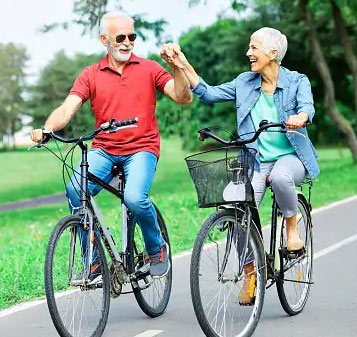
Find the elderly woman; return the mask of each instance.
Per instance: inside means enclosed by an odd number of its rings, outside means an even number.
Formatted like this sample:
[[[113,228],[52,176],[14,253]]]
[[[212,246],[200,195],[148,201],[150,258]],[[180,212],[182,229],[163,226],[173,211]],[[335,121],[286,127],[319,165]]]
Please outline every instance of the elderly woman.
[[[235,101],[237,110],[237,120],[239,133],[243,134],[255,131],[263,119],[272,122],[285,122],[290,129],[301,129],[298,131],[307,137],[306,123],[311,123],[314,113],[313,99],[309,80],[306,76],[295,71],[291,71],[281,66],[281,62],[287,50],[287,37],[275,29],[264,27],[253,33],[250,39],[249,48],[246,54],[249,59],[251,71],[243,73],[230,82],[215,86],[211,86],[198,76],[181,51],[178,45],[165,45],[161,53],[162,57],[168,62],[183,70],[195,94],[205,103],[212,103],[228,101]],[[287,247],[289,251],[299,250],[304,246],[297,230],[297,195],[294,187],[301,183],[308,173],[313,179],[318,175],[319,169],[316,160],[316,153],[309,139],[295,134],[271,133],[263,133],[256,142],[250,145],[258,150],[252,183],[255,193],[256,203],[260,204],[266,189],[266,182],[268,178],[276,196],[277,202],[286,220],[287,236]],[[245,268],[246,281],[239,295],[240,302],[247,303],[251,301],[247,291],[251,275],[254,271],[253,263],[248,263]]]

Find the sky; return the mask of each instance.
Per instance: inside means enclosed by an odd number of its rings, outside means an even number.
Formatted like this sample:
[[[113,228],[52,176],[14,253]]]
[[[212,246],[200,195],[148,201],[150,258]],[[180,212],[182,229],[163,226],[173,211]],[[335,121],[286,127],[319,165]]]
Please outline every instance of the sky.
[[[82,26],[73,26],[67,31],[60,28],[44,34],[38,30],[45,24],[69,21],[75,17],[72,12],[73,6],[73,0],[10,0],[2,3],[1,7],[3,15],[0,21],[0,43],[12,42],[22,44],[27,48],[30,59],[27,65],[28,82],[33,83],[38,76],[39,72],[53,57],[56,52],[62,49],[70,56],[77,52],[90,53],[97,53],[105,51],[98,39],[96,30],[92,34],[82,35]],[[230,0],[201,0],[202,4],[189,9],[187,0],[119,0],[124,10],[129,14],[145,14],[145,18],[149,20],[164,18],[168,23],[164,33],[171,36],[176,43],[179,36],[193,26],[205,27],[213,23],[216,19],[218,14],[226,10],[225,14],[234,17],[234,13],[229,10]],[[155,41],[153,37],[147,41],[137,40],[134,51],[138,55],[144,57],[150,52],[159,52],[159,48],[155,46]],[[109,0],[108,10],[116,10]]]

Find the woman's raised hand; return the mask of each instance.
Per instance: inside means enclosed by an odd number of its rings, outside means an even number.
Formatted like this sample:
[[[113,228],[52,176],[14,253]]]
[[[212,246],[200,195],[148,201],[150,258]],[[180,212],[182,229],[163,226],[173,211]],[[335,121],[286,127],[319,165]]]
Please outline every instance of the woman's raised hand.
[[[160,55],[171,67],[183,69],[184,68],[188,65],[188,62],[185,56],[182,52],[180,46],[177,44],[171,43],[167,43],[169,44],[164,44],[160,53]]]

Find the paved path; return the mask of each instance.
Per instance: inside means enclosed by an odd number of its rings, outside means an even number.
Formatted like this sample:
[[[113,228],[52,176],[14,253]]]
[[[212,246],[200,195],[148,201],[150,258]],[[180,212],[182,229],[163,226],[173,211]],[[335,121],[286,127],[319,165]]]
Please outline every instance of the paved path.
[[[312,288],[308,302],[303,312],[298,316],[290,317],[285,314],[279,302],[275,287],[270,288],[267,292],[264,307],[260,321],[254,337],[348,337],[357,336],[357,265],[356,261],[357,241],[357,223],[355,215],[357,207],[357,198],[353,198],[346,201],[320,210],[313,215],[314,226],[315,250],[314,278],[315,284]],[[189,288],[189,270],[190,254],[179,257],[175,257],[173,265],[174,277],[172,294],[170,302],[165,314],[159,318],[151,319],[145,316],[138,307],[132,295],[124,295],[112,301],[109,319],[104,336],[109,337],[151,337],[155,336],[186,337],[199,337],[203,335],[196,321],[191,302]],[[7,315],[0,311],[0,336],[13,337],[46,337],[57,336],[49,316],[46,304],[42,303],[29,309]]]
[[[56,194],[48,196],[40,197],[29,200],[4,204],[0,205],[0,212],[3,211],[34,207],[42,205],[52,204],[53,203],[57,203],[66,200],[66,196],[62,193],[60,194]]]

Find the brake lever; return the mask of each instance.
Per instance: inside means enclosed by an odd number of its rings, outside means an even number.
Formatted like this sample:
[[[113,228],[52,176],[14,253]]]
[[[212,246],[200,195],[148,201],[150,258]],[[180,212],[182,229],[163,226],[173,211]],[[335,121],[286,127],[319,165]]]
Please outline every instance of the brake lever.
[[[39,142],[31,146],[27,149],[29,151],[36,147],[36,148],[40,148],[46,144],[51,138],[50,133],[51,135],[51,131],[43,130],[43,139]]]
[[[301,133],[297,131],[288,129],[286,132],[287,133],[294,133],[304,138],[308,138],[306,136]]]

